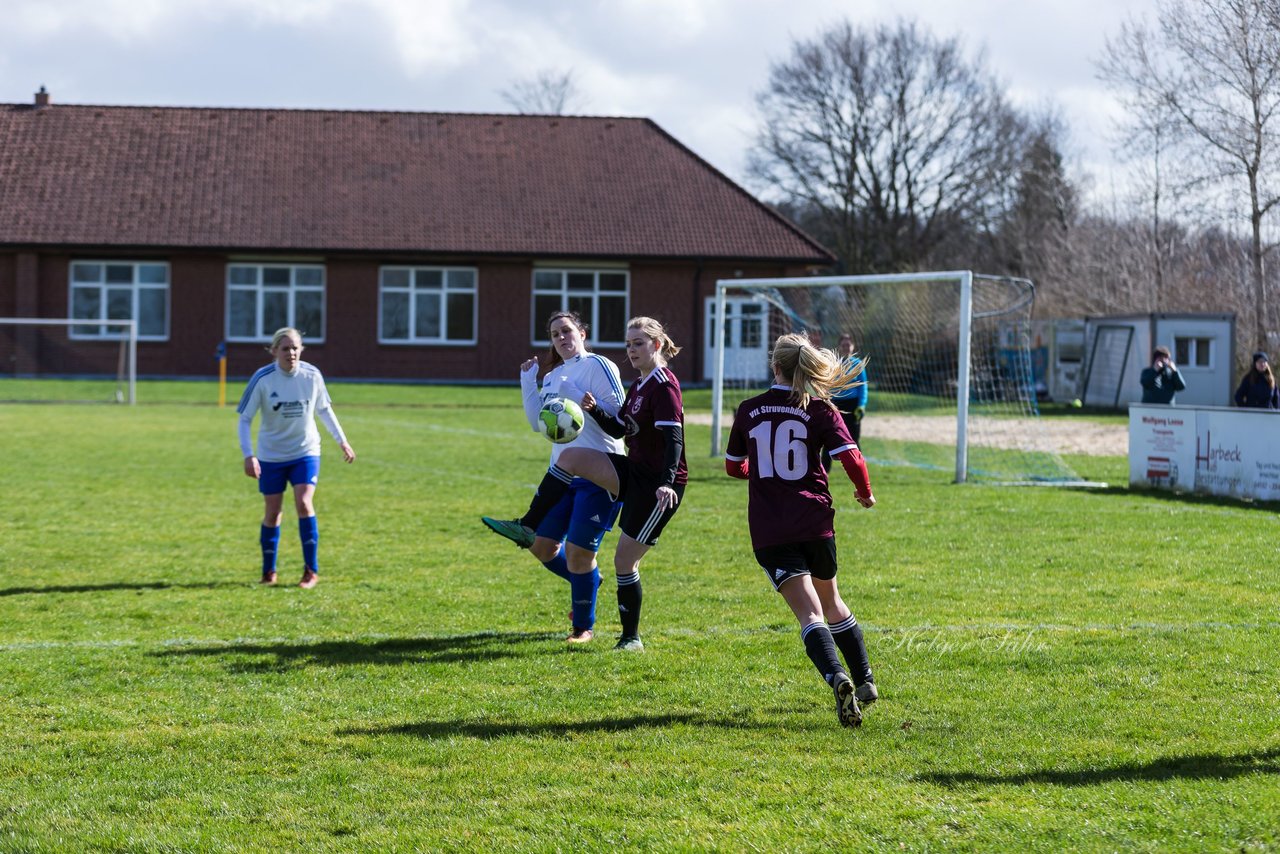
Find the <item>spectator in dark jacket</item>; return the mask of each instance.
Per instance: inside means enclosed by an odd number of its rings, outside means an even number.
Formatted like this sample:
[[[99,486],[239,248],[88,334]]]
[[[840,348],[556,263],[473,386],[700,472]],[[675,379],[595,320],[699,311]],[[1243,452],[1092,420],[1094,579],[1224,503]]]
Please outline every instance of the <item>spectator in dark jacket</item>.
[[[1253,365],[1250,371],[1245,375],[1235,393],[1234,400],[1237,406],[1275,410],[1280,410],[1280,392],[1265,352],[1255,352],[1253,356]]]
[[[1186,385],[1171,357],[1169,349],[1163,346],[1154,348],[1151,366],[1143,370],[1140,377],[1140,383],[1143,389],[1142,403],[1173,404],[1177,392],[1185,389]]]

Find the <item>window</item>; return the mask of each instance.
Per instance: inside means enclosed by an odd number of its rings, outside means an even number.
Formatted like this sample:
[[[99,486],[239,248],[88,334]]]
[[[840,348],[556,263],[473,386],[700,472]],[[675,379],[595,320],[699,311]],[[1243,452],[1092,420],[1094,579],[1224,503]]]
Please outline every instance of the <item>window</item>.
[[[434,344],[475,344],[477,339],[477,272],[471,268],[411,267],[383,267],[380,272],[379,342],[385,343]]]
[[[70,269],[70,320],[134,320],[137,324],[138,340],[168,340],[169,264],[160,262],[94,261],[74,261]],[[71,337],[81,339],[89,338],[116,339],[126,336],[119,326],[86,323],[71,327]]]
[[[227,339],[231,341],[268,341],[276,330],[283,327],[295,327],[306,337],[309,344],[324,340],[324,295],[325,269],[318,265],[262,264],[230,264],[227,269]]]
[[[763,315],[762,311],[763,307],[759,304],[745,303],[739,306],[741,327],[740,331],[741,339],[740,346],[747,348],[758,348],[763,346],[763,328],[762,323]]]
[[[629,272],[619,270],[602,270],[598,271],[574,269],[564,270],[539,269],[534,271],[532,343],[545,343],[547,336],[545,328],[546,319],[555,311],[566,310],[577,312],[589,327],[589,344],[624,346],[628,310]]]
[[[1175,337],[1175,351],[1174,358],[1178,366],[1212,367],[1213,362],[1212,355],[1212,339],[1208,337]]]

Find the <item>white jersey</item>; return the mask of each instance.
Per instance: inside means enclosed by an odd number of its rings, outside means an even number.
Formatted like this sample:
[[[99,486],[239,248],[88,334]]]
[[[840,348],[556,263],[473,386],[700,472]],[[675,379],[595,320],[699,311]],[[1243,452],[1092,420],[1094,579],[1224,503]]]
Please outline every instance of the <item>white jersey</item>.
[[[535,367],[522,377],[526,415],[532,428],[540,433],[541,427],[537,416],[542,405],[548,400],[559,397],[567,397],[580,404],[584,392],[590,392],[604,411],[613,416],[621,407],[625,396],[618,369],[612,361],[595,354],[586,353],[554,366],[543,378],[540,391],[534,385]],[[554,465],[563,449],[571,447],[583,447],[607,453],[625,454],[624,440],[609,437],[590,415],[585,415],[583,430],[572,442],[552,445],[550,461]]]
[[[274,362],[258,370],[251,378],[237,408],[240,418],[240,436],[243,456],[252,455],[248,446],[249,425],[257,411],[261,413],[256,457],[266,462],[287,462],[306,456],[319,456],[321,449],[320,437],[315,425],[315,417],[319,414],[329,431],[340,444],[345,444],[345,438],[331,410],[331,403],[321,372],[310,363],[302,361],[292,375],[286,373]]]

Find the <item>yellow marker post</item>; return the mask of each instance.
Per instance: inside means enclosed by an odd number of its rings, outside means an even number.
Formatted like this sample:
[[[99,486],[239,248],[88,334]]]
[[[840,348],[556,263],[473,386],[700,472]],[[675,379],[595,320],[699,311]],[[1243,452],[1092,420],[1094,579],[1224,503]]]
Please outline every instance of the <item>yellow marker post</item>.
[[[224,408],[226,403],[226,342],[220,342],[216,351],[216,357],[219,363],[218,408]]]

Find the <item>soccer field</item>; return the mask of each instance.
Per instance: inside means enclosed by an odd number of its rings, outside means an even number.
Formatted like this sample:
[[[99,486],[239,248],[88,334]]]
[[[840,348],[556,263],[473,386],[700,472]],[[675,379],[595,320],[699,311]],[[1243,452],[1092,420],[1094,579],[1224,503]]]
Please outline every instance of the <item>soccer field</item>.
[[[1123,457],[1070,457],[1082,477],[1120,485],[1103,490],[954,486],[943,473],[875,465],[877,439],[866,442],[878,506],[861,511],[844,481],[837,488],[841,591],[864,627],[881,694],[859,731],[839,727],[830,694],[805,656],[794,620],[752,559],[745,526],[746,488],[707,455],[709,427],[691,426],[685,505],[643,564],[645,653],[612,653],[617,624],[611,556],[617,533],[606,538],[596,642],[566,649],[568,586],[477,521],[480,514],[516,515],[546,466],[548,443],[525,428],[515,389],[330,384],[337,412],[360,458],[346,467],[328,435],[318,494],[321,585],[299,591],[300,555],[290,501],[282,528],[279,588],[258,586],[261,497],[241,471],[233,407],[214,408],[211,384],[140,384],[138,407],[0,404],[6,437],[0,513],[0,851],[852,850],[1275,850],[1280,847],[1280,735],[1276,723],[1280,521],[1275,506],[1129,493]]]

